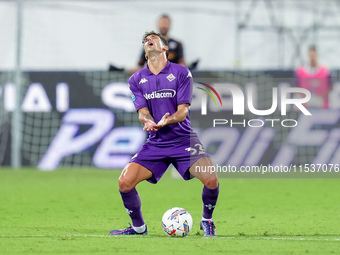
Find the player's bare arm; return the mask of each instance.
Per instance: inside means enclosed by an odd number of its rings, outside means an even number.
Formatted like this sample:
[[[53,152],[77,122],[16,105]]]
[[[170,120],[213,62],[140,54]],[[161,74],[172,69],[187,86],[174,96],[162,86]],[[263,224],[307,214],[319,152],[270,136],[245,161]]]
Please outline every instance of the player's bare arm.
[[[154,119],[150,113],[148,108],[146,107],[145,107],[138,110],[139,115],[139,119],[143,124],[144,122],[144,126],[143,130],[146,131],[157,131],[156,124],[154,120]]]
[[[182,105],[178,105],[177,110],[171,117],[169,113],[166,113],[158,123],[157,122],[156,128],[160,128],[164,126],[173,124],[184,121],[188,113],[189,109],[189,104],[180,104]]]

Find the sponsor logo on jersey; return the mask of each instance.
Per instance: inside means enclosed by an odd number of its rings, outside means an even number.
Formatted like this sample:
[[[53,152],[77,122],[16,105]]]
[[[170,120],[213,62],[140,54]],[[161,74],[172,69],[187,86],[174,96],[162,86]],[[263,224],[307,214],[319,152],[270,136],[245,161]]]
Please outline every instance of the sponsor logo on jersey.
[[[145,93],[144,95],[145,99],[150,100],[148,99],[163,98],[171,98],[175,96],[176,95],[176,91],[172,89],[161,89],[163,90],[153,91],[153,92],[149,94]]]
[[[187,79],[188,77],[192,77],[192,75],[190,71],[188,71]]]
[[[170,82],[174,80],[176,78],[172,73],[170,74],[166,77]]]
[[[142,78],[139,82],[139,84],[143,84],[149,81],[145,78]]]

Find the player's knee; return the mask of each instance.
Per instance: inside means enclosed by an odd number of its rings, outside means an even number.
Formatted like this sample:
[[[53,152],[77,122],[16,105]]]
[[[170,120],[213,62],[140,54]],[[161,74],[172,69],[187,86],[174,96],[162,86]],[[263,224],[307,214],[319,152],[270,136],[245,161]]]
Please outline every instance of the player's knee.
[[[126,178],[120,177],[118,181],[119,186],[119,190],[123,192],[126,192],[131,190],[135,187],[134,183],[130,180],[129,180]]]
[[[206,178],[202,180],[203,183],[207,188],[212,189],[216,189],[218,186],[218,179],[216,178]]]

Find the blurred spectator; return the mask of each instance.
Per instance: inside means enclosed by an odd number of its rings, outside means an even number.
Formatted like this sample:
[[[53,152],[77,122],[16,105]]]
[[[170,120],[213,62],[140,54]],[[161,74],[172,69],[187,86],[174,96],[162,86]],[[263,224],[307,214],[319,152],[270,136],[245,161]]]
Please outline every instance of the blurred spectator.
[[[169,47],[168,54],[168,60],[171,62],[179,64],[185,66],[185,62],[182,43],[170,37],[168,33],[171,27],[171,20],[169,16],[165,14],[163,14],[159,19],[157,25],[158,29],[160,33],[168,42]],[[146,61],[145,54],[144,50],[142,50],[138,63],[137,67],[130,69],[127,70],[128,73],[133,73],[141,69],[145,65]]]
[[[170,37],[168,33],[171,27],[171,21],[170,17],[166,14],[163,14],[159,19],[157,25],[159,31],[162,35],[168,42],[169,47],[168,54],[168,60],[171,62],[186,66],[185,61],[183,50],[183,46],[181,42]],[[135,68],[127,69],[125,71],[131,74],[132,74],[141,69],[145,65],[146,61],[144,49],[142,49],[141,54],[136,67]],[[109,70],[110,71],[124,71],[124,69],[122,68],[118,68],[114,65],[110,65]],[[198,64],[199,60],[197,60],[192,63],[191,64],[188,68],[192,70],[196,68]]]
[[[311,99],[307,105],[310,108],[320,108],[327,109],[329,108],[328,101],[328,95],[332,88],[331,85],[330,73],[327,67],[322,65],[319,65],[318,60],[317,50],[315,46],[310,46],[308,52],[309,64],[301,66],[296,69],[297,82],[299,87],[307,89],[311,92]]]

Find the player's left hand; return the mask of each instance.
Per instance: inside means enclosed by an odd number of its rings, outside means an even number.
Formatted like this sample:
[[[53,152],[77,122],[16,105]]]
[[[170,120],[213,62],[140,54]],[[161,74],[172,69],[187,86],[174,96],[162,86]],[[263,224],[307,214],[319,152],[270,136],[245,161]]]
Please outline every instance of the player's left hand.
[[[166,113],[157,124],[156,127],[156,128],[160,128],[166,125],[167,125],[168,118],[170,114],[168,113]]]
[[[146,131],[158,131],[157,126],[156,128],[156,123],[153,121],[149,119],[144,118],[140,118],[139,117],[140,121],[144,122],[144,126],[143,130]]]

